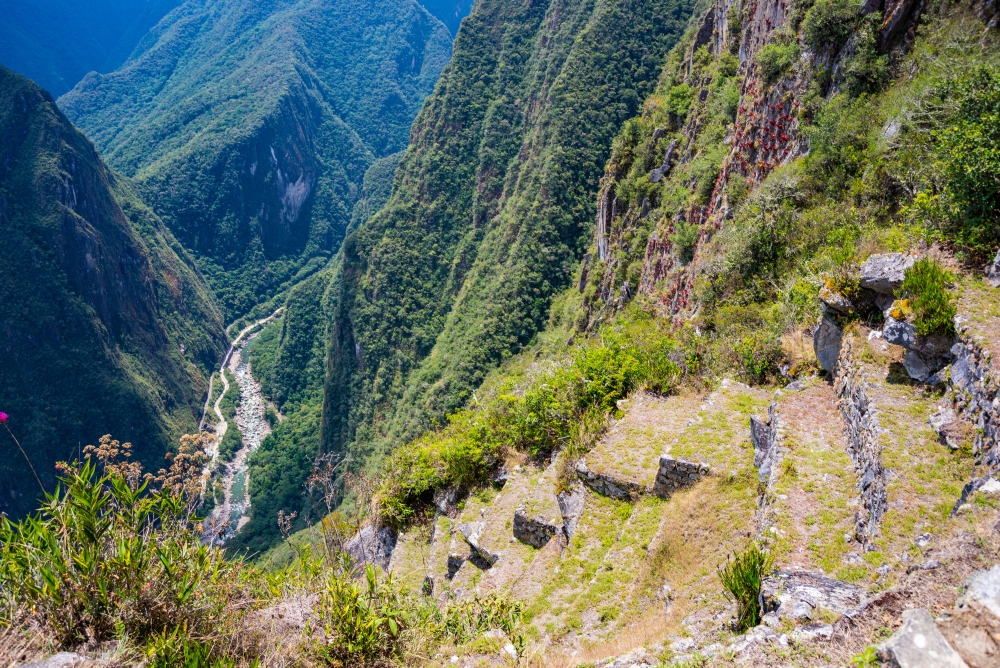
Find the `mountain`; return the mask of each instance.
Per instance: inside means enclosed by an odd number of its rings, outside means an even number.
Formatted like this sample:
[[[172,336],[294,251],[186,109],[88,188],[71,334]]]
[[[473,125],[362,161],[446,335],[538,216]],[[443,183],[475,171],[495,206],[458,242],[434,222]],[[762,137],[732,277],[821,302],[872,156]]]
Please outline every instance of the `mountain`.
[[[476,4],[456,38],[454,59],[414,124],[411,145],[401,164],[391,198],[383,210],[346,239],[336,284],[323,427],[323,446],[328,451],[351,455],[356,462],[377,459],[397,443],[414,437],[469,400],[488,371],[530,341],[546,323],[552,296],[572,281],[573,269],[587,247],[599,182],[617,128],[640,110],[640,102],[653,89],[667,53],[683,32],[692,7],[684,0],[510,3],[483,1]]]
[[[90,71],[112,71],[122,64],[149,29],[179,4],[182,0],[31,0],[0,0],[0,56],[0,63],[32,79],[55,96],[65,94]]]
[[[250,465],[255,495],[251,521],[232,545],[260,551],[277,539],[276,512],[293,509],[308,517],[300,488],[309,468],[300,457],[301,448],[349,458],[354,468],[373,467],[392,447],[417,435],[466,402],[488,372],[530,340],[547,321],[550,297],[572,279],[572,269],[586,247],[599,180],[619,125],[639,110],[639,103],[653,88],[666,56],[685,28],[692,6],[681,1],[508,3],[484,0],[475,5],[456,38],[453,58],[413,125],[410,145],[398,164],[387,203],[379,210],[369,205],[356,218],[335,261],[324,275],[295,291],[283,322],[265,341],[254,368],[265,377],[264,391],[283,408],[286,400],[297,412],[303,405],[287,388],[308,388],[309,402],[301,421],[292,414],[266,442]],[[366,190],[387,182],[374,167],[366,178]]]
[[[446,27],[413,0],[218,0],[189,0],[148,33],[124,67],[107,75],[91,74],[58,101],[63,110],[90,137],[111,166],[133,179],[143,196],[185,247],[192,251],[231,319],[240,316],[284,287],[311,258],[327,258],[339,247],[368,167],[375,160],[406,148],[410,124],[451,55],[451,38]]]
[[[49,492],[55,480],[54,462],[78,458],[81,448],[108,433],[135,444],[135,454],[149,469],[157,470],[181,434],[196,431],[209,374],[226,350],[226,338],[216,303],[189,255],[136,194],[132,184],[106,168],[92,145],[62,114],[49,94],[24,77],[0,67],[0,232],[4,240],[0,277],[0,347],[4,360],[0,367],[1,409],[10,415],[10,425]],[[39,491],[24,458],[9,437],[0,440],[0,510],[16,515],[34,507]]]

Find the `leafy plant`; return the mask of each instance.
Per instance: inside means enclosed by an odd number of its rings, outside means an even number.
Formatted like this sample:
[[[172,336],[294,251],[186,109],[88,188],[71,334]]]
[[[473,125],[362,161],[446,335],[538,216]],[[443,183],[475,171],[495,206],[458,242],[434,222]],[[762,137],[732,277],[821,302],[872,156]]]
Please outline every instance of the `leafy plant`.
[[[857,668],[877,668],[880,664],[875,647],[869,646],[862,652],[852,657],[851,662]]]
[[[840,50],[850,35],[856,25],[859,13],[859,7],[856,0],[817,0],[806,13],[802,25],[803,36],[807,44],[816,50],[829,49],[835,52]]]
[[[724,564],[717,568],[717,572],[726,592],[727,598],[737,604],[736,629],[741,632],[758,625],[761,620],[761,612],[759,600],[764,577],[773,569],[774,559],[772,554],[763,549],[754,541],[743,552],[734,552]]]
[[[757,54],[756,59],[761,77],[767,85],[771,85],[781,78],[798,59],[801,52],[796,41],[789,40],[772,42],[763,46]]]
[[[908,307],[914,314],[914,323],[918,333],[925,336],[934,335],[950,336],[955,334],[954,320],[957,310],[954,297],[949,292],[948,285],[953,279],[951,273],[930,257],[916,261],[906,272],[903,283],[896,295],[909,299]]]

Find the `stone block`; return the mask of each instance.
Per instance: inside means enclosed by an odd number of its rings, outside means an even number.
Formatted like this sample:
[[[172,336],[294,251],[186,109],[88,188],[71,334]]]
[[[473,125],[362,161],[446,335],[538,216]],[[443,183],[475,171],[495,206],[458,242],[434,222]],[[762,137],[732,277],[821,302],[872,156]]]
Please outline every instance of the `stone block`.
[[[890,253],[870,256],[862,266],[860,272],[860,282],[861,286],[883,294],[892,294],[902,286],[906,271],[918,260],[916,256],[899,253]]]
[[[845,315],[850,314],[854,311],[854,306],[851,301],[838,292],[829,288],[824,285],[820,290],[819,295],[819,299],[829,308],[837,312]]]
[[[840,354],[842,342],[842,332],[835,322],[825,314],[814,333],[814,350],[817,360],[821,367],[828,372],[833,372]]]
[[[520,541],[538,548],[544,547],[555,534],[562,532],[562,526],[539,517],[531,518],[522,507],[515,510],[513,522],[513,536]]]
[[[881,665],[896,668],[968,668],[968,665],[952,647],[938,629],[927,609],[912,609],[903,611],[903,623],[893,636],[879,647],[877,652]]]

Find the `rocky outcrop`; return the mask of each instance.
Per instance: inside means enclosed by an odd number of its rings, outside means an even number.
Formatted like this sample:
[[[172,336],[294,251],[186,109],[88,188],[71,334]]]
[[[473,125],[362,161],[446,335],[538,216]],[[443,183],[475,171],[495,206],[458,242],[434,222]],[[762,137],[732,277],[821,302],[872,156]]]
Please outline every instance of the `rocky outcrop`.
[[[912,609],[902,612],[903,624],[892,637],[877,648],[880,665],[892,668],[969,668],[937,628],[927,609]]]
[[[916,256],[899,253],[871,255],[861,267],[859,279],[862,287],[887,295],[893,295],[901,287],[905,277],[905,271],[911,267],[917,260]]]
[[[820,608],[841,615],[860,607],[866,592],[859,586],[833,579],[818,573],[806,571],[778,571],[774,575],[764,578],[759,599],[762,614],[772,620],[785,618],[797,621],[812,619],[814,612]]]
[[[498,552],[494,552],[480,545],[480,535],[484,527],[484,522],[471,522],[459,526],[457,530],[468,545],[470,549],[470,553],[468,561],[479,568],[485,570],[490,568],[498,562],[502,555]],[[451,557],[449,557],[449,572],[451,564]]]
[[[843,335],[841,330],[835,321],[829,315],[824,315],[813,334],[814,352],[820,367],[829,373],[833,372],[840,354]]]
[[[397,541],[397,532],[389,527],[377,527],[373,525],[366,525],[346,544],[345,549],[355,564],[371,564],[387,570]]]
[[[656,496],[666,497],[675,490],[692,485],[710,473],[710,464],[703,462],[698,463],[682,459],[677,459],[667,454],[663,454],[660,458],[658,470],[652,492]]]
[[[540,549],[545,546],[553,536],[563,532],[563,527],[554,520],[549,520],[539,517],[529,517],[524,508],[518,508],[515,512],[513,520],[513,535],[517,540]]]
[[[837,366],[837,376],[835,388],[838,398],[838,405],[844,420],[849,453],[853,461],[860,488],[859,506],[855,517],[855,533],[858,541],[868,546],[887,507],[885,470],[882,464],[880,438],[881,431],[875,406],[870,398],[869,385],[863,370],[855,360],[851,341],[846,339]]]
[[[999,250],[996,257],[993,261],[987,268],[986,272],[986,276],[990,283],[995,288],[1000,288],[1000,252]]]
[[[907,351],[904,358],[904,365],[910,377],[922,382],[930,379],[934,373],[944,367],[952,356],[951,349],[955,338],[937,335],[927,336],[918,334],[915,324],[902,320],[898,320],[890,314],[894,309],[890,307],[882,332],[886,342],[904,347]]]
[[[586,496],[585,490],[582,484],[576,483],[569,490],[565,490],[557,494],[557,501],[563,520],[563,531],[567,542],[571,539],[575,532],[580,519],[583,513]]]

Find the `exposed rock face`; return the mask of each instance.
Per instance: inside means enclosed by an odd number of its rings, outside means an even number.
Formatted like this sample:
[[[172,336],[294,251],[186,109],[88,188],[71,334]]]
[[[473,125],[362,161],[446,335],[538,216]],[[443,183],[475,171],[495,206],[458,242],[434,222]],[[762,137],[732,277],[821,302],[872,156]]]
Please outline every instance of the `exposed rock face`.
[[[873,255],[862,265],[860,273],[860,282],[861,286],[882,294],[891,295],[902,286],[905,275],[905,271],[911,267],[917,259],[915,256],[899,253],[890,253],[879,255]]]
[[[813,610],[820,608],[842,615],[858,607],[864,598],[865,592],[862,588],[855,585],[829,578],[821,574],[805,571],[778,571],[775,575],[764,579],[759,600],[763,614],[775,614],[779,618],[803,619],[812,617]]]
[[[530,518],[523,508],[518,508],[515,512],[513,522],[513,536],[522,542],[538,548],[544,547],[550,539],[558,533],[562,533],[562,526],[540,517]]]
[[[563,530],[567,541],[574,535],[576,528],[583,513],[586,496],[585,490],[582,484],[577,483],[570,490],[561,492],[557,496],[557,500],[563,519]]]
[[[366,525],[346,544],[345,549],[355,563],[360,564],[371,564],[384,569],[388,569],[391,557],[397,541],[397,532],[389,527],[376,527],[372,525]]]
[[[776,405],[773,401],[769,407],[767,422],[762,421],[755,417],[750,417],[751,439],[754,446],[754,466],[758,469],[760,482],[767,483],[771,478],[771,474],[778,454],[777,441],[777,424]]]
[[[998,251],[997,256],[987,269],[986,274],[987,278],[992,286],[995,288],[1000,288],[1000,251]]]
[[[967,668],[968,666],[956,652],[937,628],[929,612],[925,609],[912,609],[902,612],[903,624],[891,638],[878,648],[878,654],[881,665],[896,668]]]
[[[826,306],[835,311],[842,314],[851,314],[854,310],[854,306],[851,301],[838,292],[829,288],[824,285],[820,290],[818,297]]]
[[[677,140],[672,140],[665,153],[664,159],[660,167],[653,169],[650,173],[650,178],[653,183],[656,183],[669,174],[677,147]]]
[[[704,462],[698,463],[676,458],[664,453],[660,458],[658,471],[652,492],[658,496],[667,496],[674,490],[694,484],[703,476],[708,475],[710,471],[710,465]]]
[[[817,360],[821,367],[828,372],[832,373],[836,365],[842,342],[842,332],[833,319],[828,316],[824,315],[814,333],[814,350]]]
[[[994,372],[990,355],[968,337],[964,329],[959,327],[960,341],[951,350],[954,360],[950,368],[949,381],[953,396],[954,407],[957,413],[976,429],[973,450],[978,461],[994,474],[1000,472],[1000,454],[997,447],[1000,436],[1000,380]]]
[[[479,538],[483,527],[483,522],[473,522],[460,525],[457,529],[470,548],[470,555],[468,560],[479,568],[484,569],[488,569],[497,563],[502,556],[500,553],[491,551],[481,546],[479,542]],[[450,563],[451,557],[449,557],[449,572],[450,570]]]
[[[837,366],[837,378],[835,388],[839,399],[838,404],[844,420],[848,443],[848,451],[853,461],[860,486],[860,501],[855,521],[856,539],[867,545],[876,530],[887,505],[885,471],[882,463],[879,437],[881,432],[875,408],[869,397],[868,384],[863,371],[854,360],[852,344],[846,341]]]

